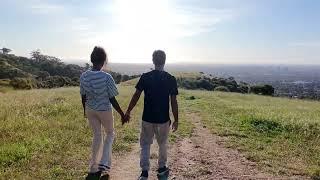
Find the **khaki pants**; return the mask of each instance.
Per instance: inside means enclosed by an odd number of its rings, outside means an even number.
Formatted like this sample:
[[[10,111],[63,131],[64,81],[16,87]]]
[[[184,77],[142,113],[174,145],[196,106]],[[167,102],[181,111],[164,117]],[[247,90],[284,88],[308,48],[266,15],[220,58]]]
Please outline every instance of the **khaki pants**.
[[[150,147],[153,142],[154,134],[156,139],[159,146],[159,153],[158,164],[159,168],[166,166],[167,160],[167,154],[168,136],[170,129],[170,121],[166,123],[162,124],[149,123],[149,122],[142,121],[140,139],[141,154],[140,155],[140,166],[143,171],[149,171],[150,167],[150,160],[149,162],[150,154]]]
[[[99,169],[99,167],[104,167],[108,169],[110,169],[111,165],[112,147],[112,146],[114,139],[114,126],[113,115],[112,111],[96,111],[91,109],[87,107],[87,115],[89,123],[93,131],[93,135],[92,152],[91,159],[89,167],[89,172],[97,172]]]

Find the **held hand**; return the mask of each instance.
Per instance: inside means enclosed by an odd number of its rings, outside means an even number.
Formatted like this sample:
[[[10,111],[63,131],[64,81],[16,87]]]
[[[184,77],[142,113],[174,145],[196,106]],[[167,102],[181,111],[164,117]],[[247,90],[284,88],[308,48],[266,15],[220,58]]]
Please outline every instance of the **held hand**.
[[[127,121],[125,115],[123,115],[125,114],[121,115],[121,120],[123,126]]]
[[[129,123],[131,116],[130,117],[130,112],[127,111],[124,117],[127,124],[128,123]]]
[[[130,114],[127,113],[125,114],[121,117],[122,125],[124,125],[124,124],[129,122],[130,120]]]
[[[172,129],[174,133],[175,132],[178,130],[178,121],[174,121],[172,125]]]

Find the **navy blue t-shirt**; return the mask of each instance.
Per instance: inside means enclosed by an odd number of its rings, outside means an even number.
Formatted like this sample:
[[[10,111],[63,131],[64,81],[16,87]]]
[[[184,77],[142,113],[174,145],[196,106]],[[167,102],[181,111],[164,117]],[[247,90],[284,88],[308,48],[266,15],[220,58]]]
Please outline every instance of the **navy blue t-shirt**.
[[[140,91],[144,91],[145,96],[144,97],[144,108],[142,120],[147,122],[154,123],[159,123],[159,124],[168,122],[170,120],[169,109],[169,100],[171,95],[178,95],[177,83],[175,77],[164,71],[153,70],[147,73],[145,73],[141,76],[139,81],[136,86],[136,89]]]

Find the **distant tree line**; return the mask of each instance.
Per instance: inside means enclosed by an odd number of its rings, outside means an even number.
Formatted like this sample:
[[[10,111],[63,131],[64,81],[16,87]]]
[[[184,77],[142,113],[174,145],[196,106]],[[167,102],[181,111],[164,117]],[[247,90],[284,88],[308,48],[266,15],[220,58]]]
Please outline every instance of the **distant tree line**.
[[[181,77],[177,78],[177,82],[179,87],[187,89],[191,89],[196,90],[194,89],[213,91],[233,92],[240,93],[251,93],[263,95],[267,95],[272,96],[274,93],[274,88],[270,85],[251,85],[247,83],[243,82],[238,83],[233,77],[226,78],[222,78],[214,77],[211,75],[205,75],[202,71],[200,76],[196,78]]]
[[[66,64],[62,62],[59,58],[42,54],[39,50],[31,52],[31,58],[21,57],[9,54],[0,54],[0,79],[8,81],[11,86],[17,89],[47,88],[54,88],[68,86],[78,86],[81,73],[89,69],[91,67],[87,62],[83,67],[78,65],[72,64]],[[110,71],[109,73],[111,74],[117,83],[127,81],[139,77],[139,75],[135,75],[131,76],[118,73]]]

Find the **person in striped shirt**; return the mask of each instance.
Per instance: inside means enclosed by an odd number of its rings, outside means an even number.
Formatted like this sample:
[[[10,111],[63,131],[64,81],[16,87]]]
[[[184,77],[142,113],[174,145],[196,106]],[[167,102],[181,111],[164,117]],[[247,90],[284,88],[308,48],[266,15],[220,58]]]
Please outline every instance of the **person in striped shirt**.
[[[93,65],[92,69],[88,70],[81,75],[80,80],[80,91],[84,112],[84,116],[86,116],[93,131],[94,136],[93,137],[91,161],[89,167],[89,172],[86,179],[108,179],[109,177],[108,173],[111,167],[111,162],[112,146],[114,139],[114,124],[112,107],[119,113],[123,124],[128,121],[128,117],[125,117],[123,112],[118,103],[115,97],[119,94],[114,80],[111,75],[101,70],[104,65],[107,61],[107,55],[105,51],[102,47],[95,47],[91,55],[91,61]]]

